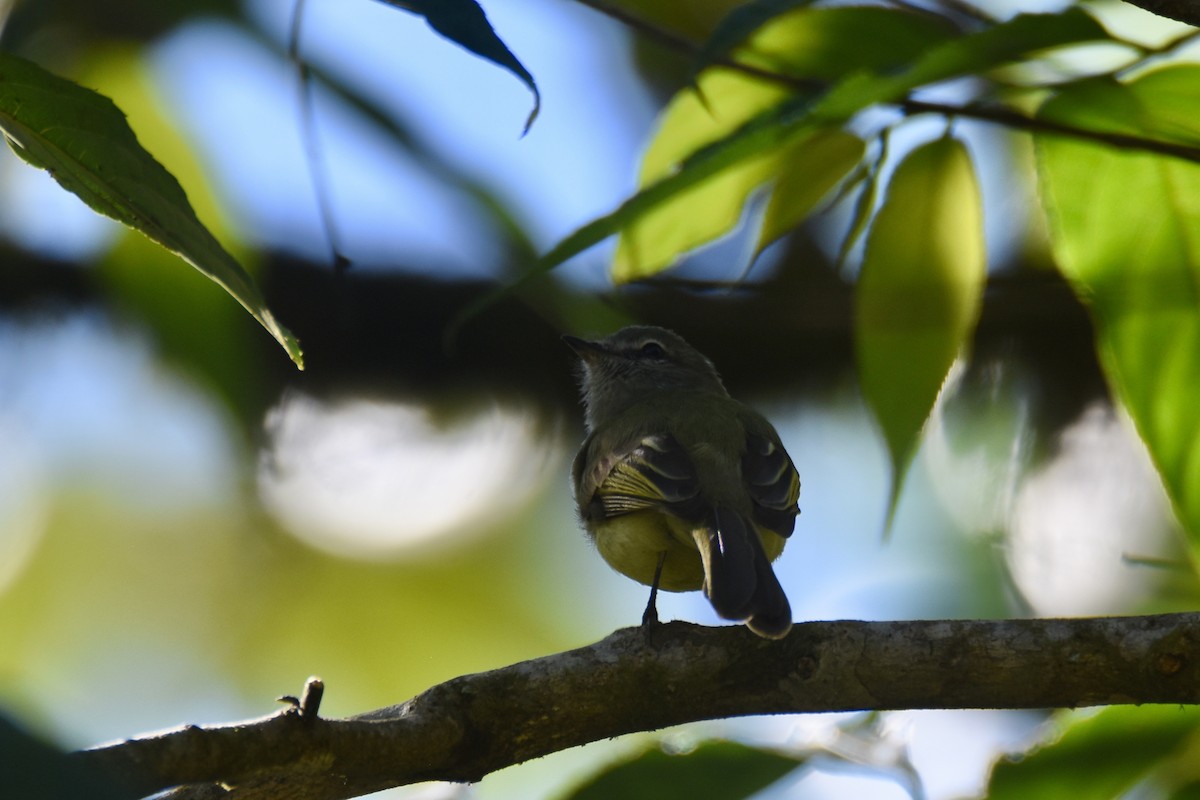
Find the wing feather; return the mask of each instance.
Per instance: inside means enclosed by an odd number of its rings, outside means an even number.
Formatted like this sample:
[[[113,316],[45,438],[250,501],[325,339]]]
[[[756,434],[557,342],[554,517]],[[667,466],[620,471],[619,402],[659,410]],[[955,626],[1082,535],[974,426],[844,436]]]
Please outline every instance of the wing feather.
[[[792,461],[782,446],[766,436],[748,432],[745,451],[742,460],[742,475],[754,504],[752,515],[755,523],[772,531],[785,539],[794,531],[795,517],[799,514],[798,503],[800,488],[799,475]]]

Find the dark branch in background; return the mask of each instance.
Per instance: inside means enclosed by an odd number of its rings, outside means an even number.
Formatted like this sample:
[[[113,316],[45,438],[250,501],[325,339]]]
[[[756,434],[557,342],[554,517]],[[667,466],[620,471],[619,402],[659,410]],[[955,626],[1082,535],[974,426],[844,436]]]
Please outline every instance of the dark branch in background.
[[[909,98],[891,103],[907,115],[930,113],[994,123],[1022,131],[1058,134],[1127,150],[1150,152],[1200,163],[1200,147],[1168,142],[1141,136],[1093,130],[1025,115],[1009,108],[976,104],[961,105],[924,102]],[[575,0],[579,3],[619,21],[640,33],[679,51],[695,56],[701,54],[701,47],[691,40],[667,30],[646,19],[611,6],[602,0]],[[715,60],[712,65],[735,70],[746,75],[786,86],[799,91],[811,91],[814,85],[812,81],[770,71],[729,58]],[[1137,5],[1158,14],[1151,6],[1182,7],[1189,10],[1194,19],[1172,18],[1200,25],[1200,0],[1166,0],[1160,4],[1152,0],[1140,0]]]
[[[186,784],[169,795],[173,800],[287,798],[294,800],[335,800],[426,780],[473,782],[498,769],[592,741],[694,721],[747,715],[858,710],[1072,707],[1137,703],[1191,704],[1200,701],[1200,613],[1137,617],[1053,620],[874,622],[814,622],[797,625],[788,637],[776,642],[759,639],[740,627],[706,628],[676,621],[655,629],[649,642],[641,629],[624,629],[591,646],[445,682],[400,705],[341,720],[313,719],[296,706],[261,720],[204,728],[191,726],[74,754],[82,765],[112,774],[138,796]]]

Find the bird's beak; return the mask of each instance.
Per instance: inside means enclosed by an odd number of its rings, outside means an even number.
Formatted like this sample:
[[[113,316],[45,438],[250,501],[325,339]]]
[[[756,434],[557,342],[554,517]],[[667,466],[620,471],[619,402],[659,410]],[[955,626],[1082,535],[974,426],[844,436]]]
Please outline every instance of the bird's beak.
[[[604,354],[606,350],[600,343],[583,339],[569,335],[562,335],[562,341],[575,352],[578,356],[586,361],[593,359],[600,355]]]

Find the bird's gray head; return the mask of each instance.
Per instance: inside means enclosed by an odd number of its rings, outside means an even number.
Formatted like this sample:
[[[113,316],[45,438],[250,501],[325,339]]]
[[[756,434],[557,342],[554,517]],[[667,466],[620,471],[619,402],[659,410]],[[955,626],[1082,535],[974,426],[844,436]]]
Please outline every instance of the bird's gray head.
[[[649,394],[666,389],[683,389],[700,392],[727,394],[713,363],[673,331],[653,326],[628,326],[600,340],[590,341],[564,335],[563,340],[582,358],[581,385],[586,414],[586,422],[589,430],[618,414]]]

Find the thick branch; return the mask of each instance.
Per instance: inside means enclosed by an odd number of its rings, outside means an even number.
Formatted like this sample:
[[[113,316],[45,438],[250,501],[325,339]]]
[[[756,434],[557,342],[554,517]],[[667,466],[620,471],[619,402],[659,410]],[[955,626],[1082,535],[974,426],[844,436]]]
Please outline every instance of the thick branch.
[[[429,780],[476,781],[494,770],[592,741],[699,720],[746,715],[878,709],[1044,708],[1137,703],[1200,703],[1200,613],[1138,617],[1053,620],[878,622],[814,622],[797,625],[784,641],[761,640],[740,627],[706,628],[676,621],[656,628],[649,643],[641,629],[623,629],[587,647],[445,682],[402,704],[344,720],[316,719],[292,709],[260,720],[203,728],[192,726],[81,752],[74,756],[88,766],[105,770],[142,795],[181,784],[205,784],[173,792],[174,798],[347,798],[394,786]]]

